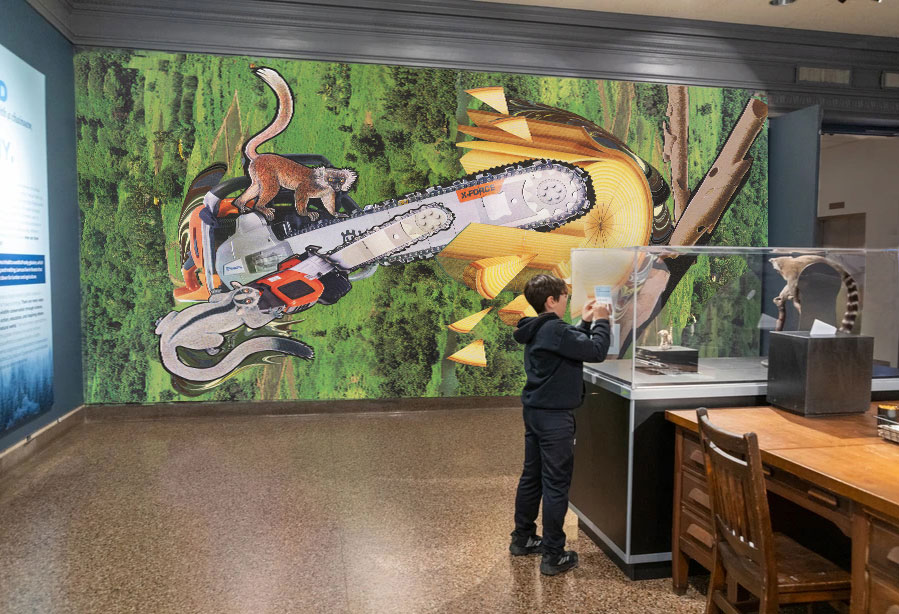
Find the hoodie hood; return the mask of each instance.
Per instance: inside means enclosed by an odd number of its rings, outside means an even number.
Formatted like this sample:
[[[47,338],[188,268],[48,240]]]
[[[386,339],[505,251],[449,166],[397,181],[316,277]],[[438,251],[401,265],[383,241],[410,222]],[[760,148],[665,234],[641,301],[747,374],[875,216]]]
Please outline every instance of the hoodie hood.
[[[518,342],[522,344],[526,344],[532,341],[542,326],[551,321],[560,319],[553,312],[546,312],[535,317],[525,317],[519,320],[516,330],[513,333],[513,338]]]

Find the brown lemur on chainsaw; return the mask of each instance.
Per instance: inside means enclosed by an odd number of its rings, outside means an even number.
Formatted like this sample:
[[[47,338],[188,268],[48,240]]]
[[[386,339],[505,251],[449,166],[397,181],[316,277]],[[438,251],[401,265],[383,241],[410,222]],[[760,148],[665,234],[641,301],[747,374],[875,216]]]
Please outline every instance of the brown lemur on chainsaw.
[[[251,210],[246,206],[249,201],[256,199],[255,209],[263,214],[269,222],[274,218],[274,210],[267,206],[277,195],[282,187],[295,191],[295,205],[297,213],[315,222],[320,214],[307,210],[309,198],[319,198],[326,209],[334,217],[349,217],[345,214],[336,212],[336,191],[348,191],[357,178],[355,171],[344,168],[340,169],[321,167],[311,168],[295,162],[281,155],[267,153],[259,154],[256,148],[285,130],[293,117],[294,101],[290,88],[282,76],[274,68],[254,68],[254,73],[274,91],[277,97],[277,114],[266,127],[248,140],[244,146],[244,155],[248,161],[247,172],[252,184],[232,203],[242,213],[247,213]]]
[[[779,257],[770,259],[774,269],[787,281],[786,285],[777,297],[772,300],[778,308],[778,316],[774,331],[779,331],[783,329],[786,317],[786,301],[791,301],[798,311],[801,312],[801,300],[798,283],[801,273],[808,267],[814,264],[821,263],[828,265],[840,274],[847,293],[846,307],[839,331],[846,333],[851,332],[857,319],[860,303],[858,286],[855,280],[847,270],[837,261],[822,256],[812,255]]]

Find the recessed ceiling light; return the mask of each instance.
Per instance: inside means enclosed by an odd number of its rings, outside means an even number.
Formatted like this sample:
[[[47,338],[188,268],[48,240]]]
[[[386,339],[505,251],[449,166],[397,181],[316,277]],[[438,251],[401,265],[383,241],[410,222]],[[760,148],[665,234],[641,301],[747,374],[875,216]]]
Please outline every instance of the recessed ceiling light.
[[[773,6],[784,6],[792,3],[796,0],[770,0],[769,3]]]

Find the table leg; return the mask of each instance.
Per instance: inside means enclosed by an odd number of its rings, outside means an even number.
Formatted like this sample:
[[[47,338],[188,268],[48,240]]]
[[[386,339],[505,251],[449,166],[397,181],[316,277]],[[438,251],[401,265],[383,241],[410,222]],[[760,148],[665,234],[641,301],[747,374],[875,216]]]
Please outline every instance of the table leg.
[[[851,581],[850,614],[864,614],[867,610],[867,573],[866,569],[868,544],[870,539],[870,521],[857,504],[853,506],[851,525],[851,538],[852,542],[851,561]]]
[[[672,522],[672,587],[675,594],[682,595],[686,593],[689,563],[688,559],[679,548],[679,539],[681,531],[681,516],[680,503],[682,491],[682,470],[683,432],[679,426],[675,433],[674,486]]]

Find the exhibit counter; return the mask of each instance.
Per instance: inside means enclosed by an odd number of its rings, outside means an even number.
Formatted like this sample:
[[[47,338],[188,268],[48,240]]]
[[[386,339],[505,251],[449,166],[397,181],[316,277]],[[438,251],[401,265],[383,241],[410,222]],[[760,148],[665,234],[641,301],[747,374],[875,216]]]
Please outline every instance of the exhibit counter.
[[[679,374],[675,384],[631,386],[614,376],[625,360],[585,365],[584,372],[586,391],[585,402],[576,412],[575,466],[570,493],[570,506],[577,516],[579,526],[632,580],[669,576],[671,572],[671,526],[673,488],[674,428],[665,418],[665,409],[694,409],[700,407],[746,407],[767,405],[767,369],[761,366],[761,358],[699,359],[699,373],[729,372],[736,381],[725,382],[688,380],[693,374]],[[899,393],[899,378],[872,379],[872,398],[876,400],[896,398]]]

